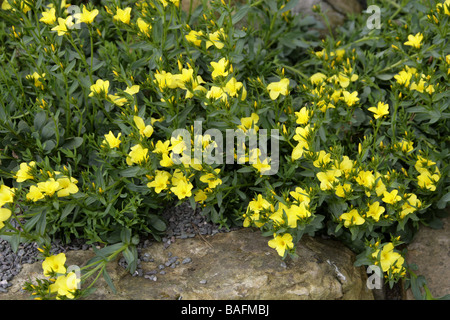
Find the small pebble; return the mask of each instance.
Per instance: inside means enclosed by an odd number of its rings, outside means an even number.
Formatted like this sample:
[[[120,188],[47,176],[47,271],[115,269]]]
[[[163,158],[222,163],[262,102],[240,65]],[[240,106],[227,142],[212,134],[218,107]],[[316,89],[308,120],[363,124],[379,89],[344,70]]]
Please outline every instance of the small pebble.
[[[187,257],[188,258],[183,259],[182,264],[186,264],[191,262],[193,260],[191,258]]]
[[[206,284],[207,282],[207,280],[202,280],[198,283],[202,284]]]

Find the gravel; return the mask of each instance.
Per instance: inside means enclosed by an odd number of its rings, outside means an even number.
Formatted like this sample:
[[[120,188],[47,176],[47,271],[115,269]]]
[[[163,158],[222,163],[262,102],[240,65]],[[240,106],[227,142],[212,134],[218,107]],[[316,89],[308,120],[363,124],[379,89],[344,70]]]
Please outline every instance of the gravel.
[[[229,230],[225,228],[220,228],[212,223],[207,221],[206,217],[202,216],[198,208],[194,211],[187,202],[175,207],[169,208],[162,213],[162,217],[167,221],[167,229],[162,240],[164,248],[167,249],[178,239],[183,239],[194,237],[198,234],[205,235],[212,235],[237,229],[233,228]],[[16,253],[13,252],[10,245],[6,240],[0,239],[0,293],[6,292],[11,285],[11,281],[21,270],[23,264],[29,264],[37,261],[38,252],[36,243],[29,243],[20,245]],[[159,269],[144,273],[141,267],[141,262],[154,262],[153,258],[147,253],[141,254],[142,250],[153,244],[155,240],[143,239],[137,246],[138,258],[137,269],[133,276],[139,276],[152,281],[158,281],[156,274],[164,275],[166,273],[165,268],[175,268],[181,264],[192,263],[191,257],[185,257],[181,262],[179,257],[173,256],[171,252],[168,252],[166,261],[158,266]],[[54,254],[71,250],[87,250],[92,246],[79,239],[76,239],[66,246],[57,240],[53,242],[50,252]],[[126,269],[127,264],[124,258],[121,258],[118,263]]]

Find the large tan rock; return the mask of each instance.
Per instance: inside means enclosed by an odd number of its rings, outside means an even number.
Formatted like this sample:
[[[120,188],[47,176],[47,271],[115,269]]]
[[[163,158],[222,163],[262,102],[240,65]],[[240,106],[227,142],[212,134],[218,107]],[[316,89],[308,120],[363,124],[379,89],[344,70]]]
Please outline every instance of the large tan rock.
[[[418,232],[413,242],[408,245],[406,259],[407,263],[415,263],[419,269],[414,273],[424,276],[427,282],[427,285],[434,297],[440,297],[450,293],[450,216],[442,220],[443,224],[442,229],[432,229],[428,227],[422,227]],[[415,299],[410,288],[406,292],[406,299],[411,300]]]
[[[113,294],[102,278],[96,285],[97,289],[88,299],[98,300],[111,299],[158,299],[226,300],[241,299],[258,300],[262,299],[273,300],[292,300],[373,299],[373,295],[366,285],[366,274],[364,269],[353,267],[354,254],[338,242],[312,238],[305,236],[297,250],[299,258],[294,261],[289,259],[283,262],[274,250],[267,246],[268,238],[262,237],[259,230],[242,229],[226,233],[222,233],[211,236],[177,240],[165,250],[162,243],[155,243],[141,252],[141,256],[151,257],[149,262],[140,262],[144,273],[152,273],[152,276],[132,276],[115,262],[108,267],[109,273],[117,289],[117,294]],[[21,292],[20,288],[27,277],[41,276],[42,270],[39,262],[32,265],[25,265],[21,274],[13,279],[13,285],[8,293],[0,295],[0,299],[28,299],[27,295]],[[67,252],[67,263],[82,265],[93,253],[88,251]],[[169,251],[173,260],[179,261],[175,268],[167,266]],[[159,266],[165,265],[164,274],[160,274]]]

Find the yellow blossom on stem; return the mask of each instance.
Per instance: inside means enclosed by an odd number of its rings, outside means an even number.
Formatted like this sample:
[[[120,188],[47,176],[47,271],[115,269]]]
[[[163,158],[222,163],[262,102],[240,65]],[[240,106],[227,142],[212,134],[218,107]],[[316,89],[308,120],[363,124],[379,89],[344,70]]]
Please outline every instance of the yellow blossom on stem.
[[[58,25],[52,28],[51,30],[53,31],[57,31],[58,35],[59,36],[63,36],[70,31],[67,30],[74,25],[72,16],[70,16],[65,19],[61,18],[58,18]]]
[[[34,186],[30,186],[29,192],[26,195],[27,200],[29,200],[35,202],[44,198],[44,194],[40,191],[38,187],[33,185]]]
[[[75,18],[77,18],[79,22],[88,24],[92,24],[96,16],[98,15],[99,11],[98,9],[93,9],[95,10],[89,11],[84,5],[83,8],[82,13],[74,14]]]
[[[10,218],[11,214],[11,210],[7,208],[0,208],[0,229],[1,229],[5,226],[4,222]]]
[[[33,175],[29,172],[35,167],[35,163],[36,162],[32,161],[28,163],[25,162],[20,164],[20,168],[17,172],[15,176],[17,182],[21,182],[25,181],[29,179],[31,180],[34,179]]]
[[[113,17],[114,20],[119,21],[123,23],[128,24],[130,23],[131,13],[131,7],[126,7],[128,8],[122,9],[117,7],[117,13]]]
[[[143,148],[140,144],[137,144],[132,147],[126,159],[126,163],[130,166],[134,164],[140,164],[147,160],[148,158],[148,150],[147,148]]]
[[[66,257],[64,253],[58,253],[60,254],[49,256],[51,257],[46,257],[44,261],[43,260],[42,265],[44,276],[49,276],[53,273],[60,273],[62,274],[66,272],[65,261],[66,263]]]
[[[60,189],[57,192],[57,196],[60,197],[65,197],[78,192],[79,190],[76,184],[77,182],[78,184],[78,180],[72,177],[63,177],[56,180],[59,184]]]
[[[396,189],[395,189],[390,192],[385,191],[383,194],[384,197],[382,199],[385,203],[392,204],[392,205],[396,203],[401,200],[401,198],[398,194],[398,190]]]
[[[74,272],[70,272],[69,274],[60,276],[56,279],[55,283],[51,284],[49,288],[51,293],[55,293],[55,292],[60,296],[64,296],[70,299],[72,299],[75,297],[74,294],[78,287],[78,283],[81,281],[79,280]]]
[[[272,100],[276,100],[280,95],[284,95],[285,96],[289,94],[289,80],[290,79],[284,78],[279,81],[270,83],[267,87],[267,89],[269,92],[270,97]]]
[[[408,35],[408,42],[407,40],[404,44],[408,46],[411,46],[418,49],[421,47],[421,43],[423,39],[423,34],[419,32],[415,35]]]
[[[121,142],[120,138],[122,133],[119,133],[117,137],[111,132],[113,131],[109,131],[109,133],[104,135],[105,138],[102,143],[103,146],[109,146],[109,148],[118,148]]]
[[[369,217],[373,218],[375,221],[379,221],[381,214],[383,214],[385,212],[385,208],[379,205],[381,204],[377,201],[373,202],[375,203],[370,204],[367,213],[366,211],[366,216]]]
[[[94,94],[102,95],[102,96],[106,97],[107,93],[108,93],[109,87],[110,84],[108,80],[105,81],[101,79],[98,79],[95,84],[91,85],[90,88],[91,92],[89,95],[90,97],[94,96]]]
[[[365,220],[364,218],[360,216],[357,209],[352,209],[351,211],[344,213],[339,217],[339,220],[344,221],[344,226],[348,228],[349,227],[355,225],[360,225],[364,224]]]
[[[384,245],[382,250],[379,249],[375,252],[372,255],[373,258],[378,259],[378,255],[379,256],[381,267],[383,271],[383,272],[387,272],[392,266],[399,267],[397,266],[402,266],[404,262],[404,258],[398,253],[394,251],[394,247],[392,243],[387,243],[389,244]]]
[[[294,248],[293,247],[293,239],[291,234],[287,233],[283,235],[274,235],[274,239],[270,240],[267,244],[272,248],[276,249],[277,253],[281,256],[283,257],[285,254],[286,250]]]
[[[51,25],[55,23],[56,21],[56,14],[55,16],[56,11],[55,8],[49,8],[51,9],[47,10],[42,13],[42,16],[39,21],[40,21],[46,24]]]
[[[170,182],[170,180],[171,176],[169,172],[159,170],[155,170],[156,175],[153,181],[147,183],[147,187],[151,188],[152,186],[155,190],[155,192],[159,194],[161,191],[165,190]]]
[[[213,70],[212,75],[213,79],[219,76],[221,76],[225,77],[228,75],[229,71],[227,70],[229,67],[229,62],[226,58],[222,58],[217,62],[212,61],[211,63],[210,63],[213,68]]]
[[[372,107],[368,108],[368,110],[374,113],[374,118],[377,119],[381,118],[389,114],[389,105],[379,101],[377,107]]]
[[[153,127],[150,125],[145,125],[145,124],[144,120],[140,117],[139,116],[135,116],[134,115],[133,120],[137,127],[139,131],[141,136],[150,137],[153,133]]]

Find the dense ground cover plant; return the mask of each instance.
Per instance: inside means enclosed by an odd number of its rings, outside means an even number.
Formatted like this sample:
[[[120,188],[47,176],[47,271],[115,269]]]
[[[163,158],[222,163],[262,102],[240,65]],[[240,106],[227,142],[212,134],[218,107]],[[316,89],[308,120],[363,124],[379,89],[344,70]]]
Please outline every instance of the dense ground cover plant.
[[[420,298],[417,276],[404,260],[401,245],[410,241],[421,223],[438,227],[441,213],[449,201],[448,166],[450,47],[448,43],[449,3],[420,1],[380,2],[382,25],[377,29],[366,28],[367,14],[351,18],[342,29],[322,39],[319,32],[321,25],[314,17],[289,14],[296,1],[254,1],[236,7],[219,0],[183,12],[178,1],[104,1],[86,4],[55,1],[6,1],[2,3],[0,43],[0,114],[1,146],[0,233],[16,248],[24,241],[37,241],[42,249],[44,279],[25,287],[39,298],[77,298],[90,290],[79,290],[79,283],[102,275],[110,282],[104,265],[122,253],[132,273],[136,267],[138,238],[149,235],[159,240],[166,227],[160,213],[165,207],[187,201],[200,208],[211,221],[224,226],[239,225],[258,228],[281,257],[295,257],[295,249],[304,234],[324,233],[342,241],[358,254],[357,265],[379,265],[391,286],[400,279],[408,279]],[[70,242],[75,236],[103,246],[78,277],[65,266],[65,256],[51,256],[47,250],[53,238]],[[220,154],[228,129],[234,133],[232,154]],[[261,142],[267,132],[270,137],[270,146]],[[259,138],[260,145],[252,145],[252,136]]]

